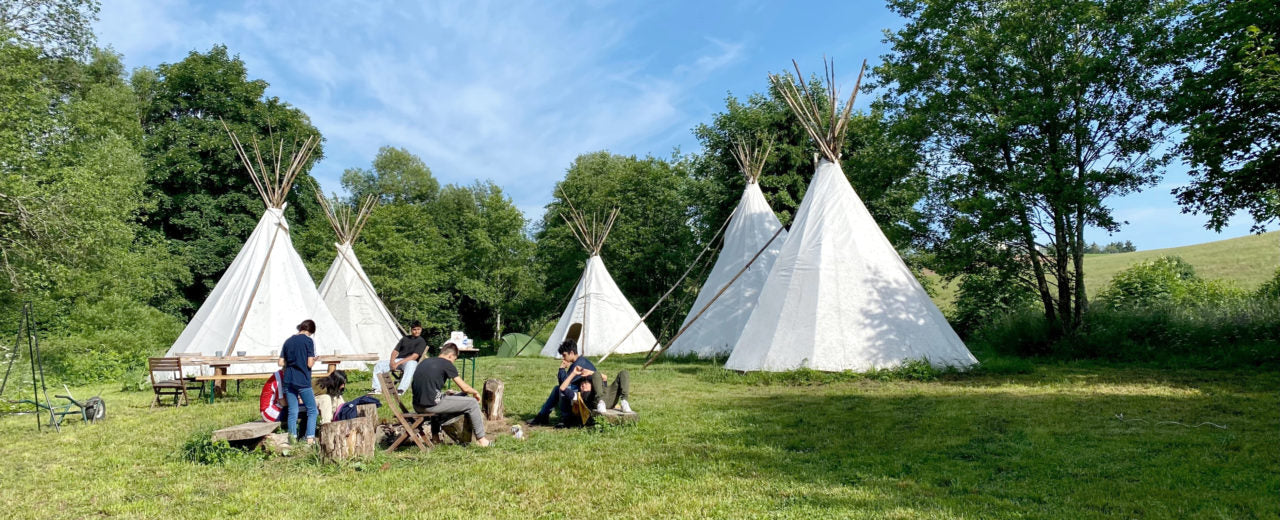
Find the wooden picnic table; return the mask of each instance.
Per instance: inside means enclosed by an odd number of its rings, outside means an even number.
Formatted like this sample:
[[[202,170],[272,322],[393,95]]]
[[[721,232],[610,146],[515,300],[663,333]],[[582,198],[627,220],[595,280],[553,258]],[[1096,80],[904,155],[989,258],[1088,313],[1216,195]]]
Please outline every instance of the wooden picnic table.
[[[226,383],[230,380],[236,380],[238,385],[241,380],[268,379],[275,371],[243,374],[229,374],[229,367],[234,364],[276,364],[278,356],[182,356],[183,363],[190,366],[197,365],[209,366],[213,371],[213,375],[202,375],[194,378],[198,381],[207,381],[211,383],[210,402],[215,395],[220,396],[226,395]],[[312,377],[321,377],[333,373],[339,364],[346,362],[377,361],[380,356],[372,354],[322,355],[316,356],[317,362],[327,364],[327,369],[324,373],[312,372]]]

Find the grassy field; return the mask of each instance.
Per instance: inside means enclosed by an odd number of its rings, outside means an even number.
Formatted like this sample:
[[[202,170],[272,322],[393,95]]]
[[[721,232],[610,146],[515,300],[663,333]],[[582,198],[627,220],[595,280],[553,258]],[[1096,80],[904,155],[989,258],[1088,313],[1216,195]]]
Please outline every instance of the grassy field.
[[[74,389],[79,396],[103,391],[111,417],[98,425],[71,424],[60,434],[36,433],[31,415],[0,419],[0,455],[7,464],[0,486],[0,502],[11,518],[204,518],[208,517],[363,518],[567,518],[662,517],[783,518],[1275,518],[1280,512],[1280,476],[1279,371],[1170,371],[1082,364],[1031,365],[1021,360],[997,360],[986,370],[924,382],[821,374],[795,374],[776,377],[740,376],[701,362],[667,362],[641,371],[637,359],[609,360],[603,371],[632,370],[635,406],[643,415],[639,426],[586,430],[535,430],[525,442],[505,435],[490,449],[447,446],[422,455],[413,449],[345,465],[324,464],[304,455],[204,465],[184,460],[182,446],[191,438],[256,416],[256,390],[210,405],[148,409],[148,394],[116,392],[114,387]],[[555,360],[480,358],[480,375],[506,380],[508,414],[529,418],[553,382]]]
[[[1273,276],[1280,265],[1280,230],[1259,235],[1252,235],[1182,247],[1140,251],[1129,253],[1085,255],[1085,280],[1087,291],[1092,297],[1104,288],[1117,273],[1139,262],[1165,256],[1178,256],[1194,266],[1198,275],[1204,278],[1229,280],[1246,289],[1254,289]],[[958,283],[944,285],[939,277],[930,273],[929,277],[935,282],[936,292],[934,300],[942,309],[950,309],[955,299]]]

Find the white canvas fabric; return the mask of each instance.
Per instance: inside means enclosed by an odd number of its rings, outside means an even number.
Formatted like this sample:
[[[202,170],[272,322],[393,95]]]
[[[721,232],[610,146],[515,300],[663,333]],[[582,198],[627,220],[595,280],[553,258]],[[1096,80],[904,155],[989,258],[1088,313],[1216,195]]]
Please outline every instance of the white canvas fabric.
[[[675,356],[693,354],[704,358],[731,353],[756,303],[761,289],[788,234],[785,230],[773,237],[782,226],[766,200],[758,184],[750,181],[744,191],[725,232],[724,244],[710,274],[680,328],[689,323],[743,268],[768,242],[769,247],[736,279],[668,349],[664,355]]]
[[[165,356],[173,356],[185,353],[212,356],[219,351],[232,354],[241,351],[255,356],[278,355],[285,340],[296,333],[296,325],[305,319],[313,319],[318,327],[313,339],[317,355],[364,353],[355,349],[320,297],[300,257],[293,247],[282,208],[272,208],[267,210],[244,245],[218,283]],[[265,364],[231,364],[228,373],[273,372],[279,368],[273,363]],[[366,364],[353,362],[340,365],[342,369],[364,369]],[[237,328],[243,317],[243,324],[237,337]],[[201,367],[194,367],[188,372],[197,373]]]
[[[621,354],[647,352],[657,343],[654,336],[612,279],[599,256],[593,255],[587,260],[583,275],[561,317],[540,354],[547,357],[559,357],[556,351],[573,324],[580,323],[582,328],[578,341],[580,355],[593,356],[602,356],[608,353],[610,348],[622,341],[614,353]]]
[[[966,367],[976,361],[878,227],[837,164],[821,160],[786,241],[762,289],[758,303],[725,366],[730,369],[746,371],[784,371],[803,367],[826,371],[883,369],[894,367],[909,359],[927,359],[932,365]]]
[[[379,298],[349,243],[335,244],[338,253],[318,288],[319,294],[357,351],[375,353],[390,351],[397,343],[402,335],[396,321]]]

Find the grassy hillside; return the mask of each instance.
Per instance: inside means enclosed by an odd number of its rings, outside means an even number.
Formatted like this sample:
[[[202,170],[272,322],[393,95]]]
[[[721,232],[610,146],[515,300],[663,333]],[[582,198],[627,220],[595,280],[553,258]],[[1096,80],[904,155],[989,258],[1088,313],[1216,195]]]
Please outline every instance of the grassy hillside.
[[[1230,280],[1247,289],[1253,289],[1272,276],[1280,265],[1280,231],[1257,235],[1252,235],[1188,246],[1114,254],[1085,255],[1086,288],[1091,296],[1095,295],[1108,284],[1115,274],[1139,262],[1163,256],[1178,256],[1194,266],[1198,275],[1204,278]],[[930,274],[938,290],[934,301],[944,309],[950,308],[956,296],[957,284],[943,285],[937,276]]]

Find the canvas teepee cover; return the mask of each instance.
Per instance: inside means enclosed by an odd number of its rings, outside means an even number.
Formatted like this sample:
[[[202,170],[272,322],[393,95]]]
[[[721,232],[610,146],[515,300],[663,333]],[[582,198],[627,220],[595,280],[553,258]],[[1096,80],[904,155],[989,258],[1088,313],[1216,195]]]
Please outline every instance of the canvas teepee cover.
[[[212,357],[219,352],[230,355],[242,351],[251,356],[278,355],[284,341],[296,332],[296,325],[305,319],[313,319],[318,327],[313,338],[317,355],[338,354],[361,354],[353,346],[320,297],[300,257],[293,247],[284,215],[285,197],[316,141],[312,137],[304,143],[285,170],[272,176],[260,158],[255,166],[232,133],[232,140],[250,172],[268,208],[242,248],[208,297],[166,355],[193,354]],[[231,364],[228,373],[270,372],[278,369],[275,363]],[[342,369],[364,369],[364,363],[343,363]],[[254,156],[261,157],[255,143]],[[198,372],[199,367],[192,367],[191,373]]]
[[[319,286],[319,294],[358,352],[382,353],[395,346],[402,335],[399,325],[380,299],[355,254],[352,245],[362,230],[376,204],[371,195],[357,209],[346,205],[333,206],[317,189],[316,194],[338,238],[335,244],[337,255]]]
[[[833,76],[828,68],[828,89],[832,106],[829,119],[787,78],[772,77],[823,153],[787,239],[765,283],[757,305],[725,366],[730,369],[780,371],[804,367],[829,371],[889,368],[911,359],[926,359],[935,366],[967,366],[977,363],[881,231],[846,178],[838,162],[843,132],[854,99],[852,95],[841,113],[837,115]]]
[[[647,352],[658,342],[613,280],[600,257],[599,253],[617,215],[615,208],[602,225],[588,225],[583,215],[575,210],[571,212],[572,218],[565,218],[578,239],[590,254],[582,275],[559,321],[541,352],[545,357],[558,357],[557,349],[562,341],[576,333],[580,356],[600,356],[608,354],[615,345],[614,353],[623,354]]]
[[[740,141],[735,150],[735,156],[747,180],[747,184],[725,232],[724,244],[711,271],[681,327],[684,332],[670,345],[665,354],[671,356],[694,354],[704,358],[727,354],[731,352],[756,304],[761,290],[787,234],[769,205],[757,182],[770,149],[769,145],[753,150]],[[745,272],[741,270],[750,263]]]

